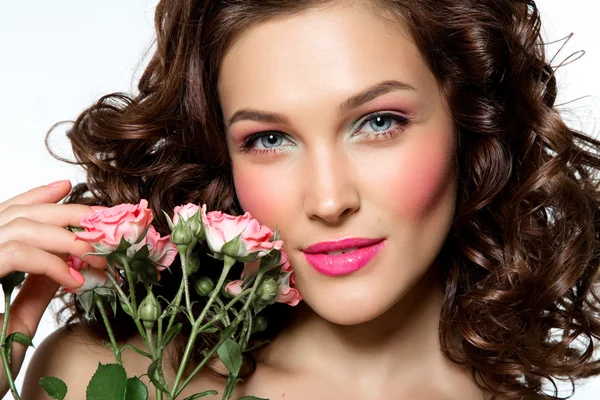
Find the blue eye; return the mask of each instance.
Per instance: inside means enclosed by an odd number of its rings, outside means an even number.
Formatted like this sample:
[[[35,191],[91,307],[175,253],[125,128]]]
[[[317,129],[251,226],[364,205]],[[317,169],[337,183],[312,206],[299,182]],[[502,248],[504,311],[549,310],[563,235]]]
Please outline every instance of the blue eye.
[[[274,151],[283,146],[287,146],[293,144],[284,134],[277,132],[262,132],[257,134],[249,136],[244,142],[241,147],[243,151],[255,151],[257,152]]]
[[[369,122],[369,127],[376,131],[383,131],[387,130],[391,127],[392,123],[393,120],[389,117],[388,117],[377,116],[367,122]]]
[[[368,138],[372,137],[379,138],[379,137],[384,138],[394,136],[404,130],[406,126],[410,123],[409,119],[403,116],[388,112],[378,112],[367,116],[359,125],[353,136],[359,135],[359,136]]]

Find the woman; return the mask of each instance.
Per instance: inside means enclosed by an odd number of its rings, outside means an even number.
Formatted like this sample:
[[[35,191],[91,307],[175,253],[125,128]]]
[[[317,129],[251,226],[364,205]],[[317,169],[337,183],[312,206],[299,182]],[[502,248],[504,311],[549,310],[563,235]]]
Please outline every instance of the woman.
[[[298,309],[275,308],[269,320],[272,343],[251,355],[244,384],[240,384],[235,396],[252,395],[273,399],[383,398],[464,399],[541,397],[543,379],[565,376],[576,378],[600,374],[600,367],[592,361],[592,339],[600,336],[598,301],[592,297],[598,275],[598,193],[594,176],[600,166],[596,152],[600,143],[566,127],[554,107],[556,83],[540,44],[539,17],[533,1],[512,0],[336,1],[161,1],[156,12],[158,47],[139,84],[140,96],[111,95],[102,99],[78,118],[69,134],[79,163],[87,168],[88,184],[72,190],[67,205],[54,205],[72,189],[65,181],[34,190],[0,204],[0,250],[6,271],[21,270],[31,274],[13,305],[13,329],[33,334],[41,313],[60,285],[76,288],[81,283],[64,262],[68,255],[80,256],[90,250],[62,227],[76,224],[92,205],[110,205],[147,198],[155,211],[192,201],[232,213],[248,211],[262,223],[280,229],[304,302]],[[83,398],[86,384],[99,362],[112,362],[112,353],[103,347],[76,310],[74,327],[57,331],[37,349],[21,393],[25,399],[43,397],[36,381],[52,374],[68,382],[70,398]],[[207,373],[198,377],[182,395],[224,386],[222,378]],[[143,375],[148,362],[131,351],[122,355],[129,375]],[[116,320],[121,340],[139,343],[131,328]],[[176,343],[171,350],[174,366],[181,352]],[[570,343],[576,338],[589,340],[577,350]],[[102,262],[87,256],[88,261],[102,268]]]

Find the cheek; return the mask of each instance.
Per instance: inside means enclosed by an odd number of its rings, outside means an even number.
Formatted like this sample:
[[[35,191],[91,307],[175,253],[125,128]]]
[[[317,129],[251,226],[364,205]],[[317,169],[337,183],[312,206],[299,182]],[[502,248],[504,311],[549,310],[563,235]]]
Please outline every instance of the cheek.
[[[387,210],[404,219],[420,219],[433,213],[448,196],[443,196],[452,183],[452,175],[451,168],[452,156],[451,147],[444,141],[436,141],[432,141],[417,143],[413,146],[405,147],[399,152],[389,153],[384,161],[381,157],[376,168],[379,172],[374,186],[378,189],[378,198],[384,203]]]
[[[273,230],[277,225],[282,231],[285,223],[286,214],[289,214],[293,206],[291,202],[293,194],[292,187],[288,187],[293,180],[288,176],[284,176],[285,172],[280,169],[274,168],[266,168],[263,166],[252,164],[239,163],[239,165],[234,164],[233,173],[234,183],[237,197],[243,210],[248,212],[262,224],[267,226]]]

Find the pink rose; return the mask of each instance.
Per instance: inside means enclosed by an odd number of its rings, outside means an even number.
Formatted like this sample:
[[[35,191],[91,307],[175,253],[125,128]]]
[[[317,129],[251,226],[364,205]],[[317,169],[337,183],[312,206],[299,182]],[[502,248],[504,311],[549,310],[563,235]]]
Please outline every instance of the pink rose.
[[[81,287],[74,289],[65,289],[65,291],[79,295],[83,293],[99,287],[103,287],[107,285],[108,278],[105,274],[104,270],[92,267],[78,258],[71,256],[69,256],[67,263],[68,266],[80,272],[81,275],[85,278],[85,282]]]
[[[201,208],[197,205],[189,203],[181,206],[176,206],[174,209],[173,221],[173,225],[177,225],[180,217],[187,220],[197,213]]]
[[[151,224],[146,235],[140,242],[131,246],[126,252],[131,259],[135,253],[141,248],[146,245],[148,245],[149,255],[148,253],[148,258],[158,265],[156,270],[161,271],[172,264],[178,254],[178,250],[176,245],[170,241],[170,235],[162,237],[159,234]]]
[[[296,306],[302,299],[300,293],[294,288],[288,286],[282,285],[278,285],[278,292],[275,298],[275,302],[283,303],[287,304],[291,306]]]
[[[145,228],[149,225],[153,218],[152,211],[147,208],[148,202],[142,198],[139,204],[121,204],[111,208],[101,209],[92,212],[83,217],[80,224],[85,230],[85,232],[75,232],[76,238],[90,243],[94,248],[100,252],[107,253],[113,252],[119,245],[121,238],[132,244],[138,240]]]
[[[235,280],[226,285],[225,290],[227,292],[234,296],[235,296],[239,295],[242,291],[243,280]]]
[[[262,257],[274,249],[280,250],[283,241],[279,240],[271,241],[274,234],[268,227],[261,225],[247,212],[241,216],[233,216],[217,211],[212,211],[208,213],[203,212],[202,219],[205,231],[207,244],[212,251],[216,253],[226,254],[231,257],[236,258],[242,258],[250,256]],[[239,246],[223,246],[233,240],[239,236]]]

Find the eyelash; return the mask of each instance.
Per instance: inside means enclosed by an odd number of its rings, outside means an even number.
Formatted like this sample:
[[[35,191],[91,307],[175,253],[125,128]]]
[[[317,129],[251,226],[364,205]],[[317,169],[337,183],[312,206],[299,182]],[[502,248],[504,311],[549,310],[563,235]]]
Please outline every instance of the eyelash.
[[[403,131],[410,122],[408,118],[400,115],[388,112],[376,112],[367,116],[355,132],[359,132],[364,126],[372,121],[378,120],[376,118],[390,119],[397,123],[397,125],[384,131],[367,133],[367,138],[375,136],[377,137],[390,138],[394,137]],[[278,137],[285,138],[286,135],[280,132],[274,131],[265,131],[248,136],[240,146],[240,150],[243,152],[255,154],[261,154],[276,153],[281,151],[280,149],[282,146],[264,149],[257,149],[252,147],[252,144],[264,137],[271,135]]]

